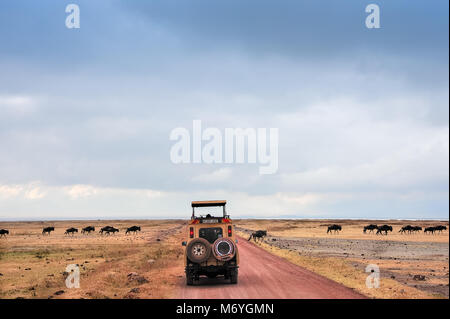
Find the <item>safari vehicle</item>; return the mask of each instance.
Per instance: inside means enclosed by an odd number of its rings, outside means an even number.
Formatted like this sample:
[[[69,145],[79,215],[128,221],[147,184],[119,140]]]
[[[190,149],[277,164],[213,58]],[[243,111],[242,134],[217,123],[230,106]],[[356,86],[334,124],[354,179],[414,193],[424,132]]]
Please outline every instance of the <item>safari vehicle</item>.
[[[187,228],[187,236],[188,240],[181,243],[186,247],[184,256],[185,264],[186,281],[187,285],[193,285],[194,281],[198,281],[200,276],[206,276],[213,279],[217,276],[224,276],[225,279],[229,279],[232,284],[238,283],[238,273],[239,257],[233,224],[225,209],[226,201],[192,201],[192,215]],[[222,207],[223,212],[222,216],[211,216],[211,213],[204,216],[196,216],[196,208],[205,207],[218,207]]]

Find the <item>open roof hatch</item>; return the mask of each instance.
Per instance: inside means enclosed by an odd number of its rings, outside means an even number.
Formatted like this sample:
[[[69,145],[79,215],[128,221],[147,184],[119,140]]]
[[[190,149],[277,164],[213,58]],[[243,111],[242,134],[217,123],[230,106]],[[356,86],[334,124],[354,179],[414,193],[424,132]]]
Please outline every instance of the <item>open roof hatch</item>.
[[[229,217],[226,213],[225,204],[226,206],[226,200],[213,200],[209,201],[192,201],[191,205],[192,207],[192,215],[191,219],[195,219],[195,208],[198,207],[215,207],[220,206],[218,207],[223,207],[223,217],[225,218]]]

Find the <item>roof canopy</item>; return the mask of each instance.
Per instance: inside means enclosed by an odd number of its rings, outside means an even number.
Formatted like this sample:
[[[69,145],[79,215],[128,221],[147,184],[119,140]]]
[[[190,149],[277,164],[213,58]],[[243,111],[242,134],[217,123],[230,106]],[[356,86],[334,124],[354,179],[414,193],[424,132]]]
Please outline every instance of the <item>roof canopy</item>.
[[[220,206],[224,206],[226,205],[226,201],[224,200],[213,200],[211,201],[192,201],[192,207],[205,207]]]

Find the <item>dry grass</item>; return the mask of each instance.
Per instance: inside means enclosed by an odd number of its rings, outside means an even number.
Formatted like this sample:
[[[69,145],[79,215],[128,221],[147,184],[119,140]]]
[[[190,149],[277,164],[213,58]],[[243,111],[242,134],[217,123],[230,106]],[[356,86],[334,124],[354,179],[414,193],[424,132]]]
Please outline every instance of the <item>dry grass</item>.
[[[310,253],[301,253],[292,247],[281,247],[272,243],[257,244],[270,252],[294,263],[358,291],[367,296],[373,298],[440,298],[444,296],[433,291],[433,286],[448,287],[449,282],[448,271],[448,249],[446,261],[444,256],[437,256],[435,260],[420,260],[396,258],[396,256],[370,259],[366,258],[353,258],[329,256],[320,253],[320,249],[314,250]],[[401,227],[408,224],[426,227],[439,224],[444,224],[448,226],[448,222],[412,221],[369,221],[347,220],[240,220],[235,223],[240,227],[250,230],[267,230],[269,235],[279,239],[312,238],[327,238],[334,239],[338,238],[363,241],[367,240],[392,241],[405,243],[416,242],[424,243],[424,248],[433,243],[448,243],[448,232],[440,235],[423,235],[425,234],[404,235],[397,233]],[[382,275],[379,288],[367,288],[365,282],[367,275],[365,271],[365,266],[372,263],[378,265]],[[371,234],[363,234],[362,230],[363,226],[371,223],[382,224],[388,223],[394,227],[394,232],[386,236]],[[339,235],[326,234],[327,224],[342,224],[343,230]],[[413,274],[421,274],[426,276],[426,282],[417,282],[413,280]],[[241,236],[248,237],[248,233],[238,232]]]
[[[0,223],[0,228],[8,228],[11,232],[10,237],[0,239],[0,298],[173,298],[184,274],[183,267],[183,247],[179,244],[184,239],[182,231],[185,221],[77,221]],[[441,296],[413,287],[417,283],[408,281],[411,275],[419,272],[427,277],[426,284],[448,285],[448,259],[424,260],[411,260],[344,258],[299,254],[297,251],[263,243],[262,247],[274,254],[374,298],[436,298]],[[425,247],[427,243],[439,242],[448,244],[448,234],[436,235],[401,235],[396,232],[405,224],[419,224],[423,226],[440,223],[420,222],[390,222],[394,227],[394,233],[387,236],[364,235],[361,230],[363,225],[370,222],[364,221],[239,220],[235,222],[236,226],[254,230],[267,229],[270,235],[285,238],[305,237],[310,238],[342,238],[364,240],[383,240],[403,242],[423,242]],[[385,276],[381,278],[381,287],[377,289],[370,289],[365,286],[366,273],[363,268],[369,263],[377,263]],[[81,289],[68,289],[65,285],[65,269],[68,264],[79,264],[81,272]],[[64,235],[65,229],[71,227],[81,228],[90,225],[97,227],[97,234],[85,235],[77,234],[73,238]],[[339,235],[327,235],[325,224],[338,223],[343,224],[343,232]],[[104,225],[110,225],[120,229],[119,234],[108,236],[99,236],[98,231]],[[124,235],[124,229],[132,225],[140,225],[143,231],[135,235]],[[147,282],[130,281],[127,275],[132,272],[139,273]],[[54,226],[57,230],[49,236],[42,236],[41,231],[44,226]],[[54,295],[59,290],[65,290],[61,295]],[[395,275],[395,279],[391,279],[391,275]],[[419,288],[423,283],[418,282]]]
[[[24,223],[1,223],[0,228],[9,228],[12,236],[0,240],[0,298],[169,298],[173,296],[175,287],[183,273],[183,268],[180,226],[185,223],[180,221],[123,221],[66,222],[42,223],[38,222]],[[73,238],[63,235],[65,229],[73,226],[80,228],[89,225],[100,226],[111,225],[122,230],[119,234],[108,236],[101,236],[97,234],[85,235],[77,234]],[[65,287],[66,268],[67,264],[79,264],[81,275],[79,289]],[[122,228],[140,224],[142,232],[135,235],[125,235]],[[50,224],[56,228],[55,232],[45,237],[41,235],[42,227]],[[140,283],[134,280],[130,281],[127,275],[132,272],[136,272],[148,282]],[[55,295],[61,289],[64,293]]]

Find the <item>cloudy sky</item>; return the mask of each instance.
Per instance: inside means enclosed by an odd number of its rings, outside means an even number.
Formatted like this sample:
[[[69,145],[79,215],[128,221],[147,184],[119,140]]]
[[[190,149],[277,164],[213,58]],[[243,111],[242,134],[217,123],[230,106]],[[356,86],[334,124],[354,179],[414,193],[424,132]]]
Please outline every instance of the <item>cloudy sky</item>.
[[[366,29],[365,24],[367,1],[232,0],[90,1],[5,0],[0,2],[0,219],[109,218],[140,218],[189,217],[191,200],[227,199],[233,217],[382,218],[449,218],[449,82],[448,1],[376,1],[381,11],[381,29]],[[279,161],[277,174],[259,175],[259,164],[173,164],[170,159],[170,150],[175,142],[168,139],[173,128],[182,127],[192,131],[193,120],[201,120],[204,127],[227,128],[279,128]],[[80,6],[81,29],[67,29],[65,8],[71,2]]]

